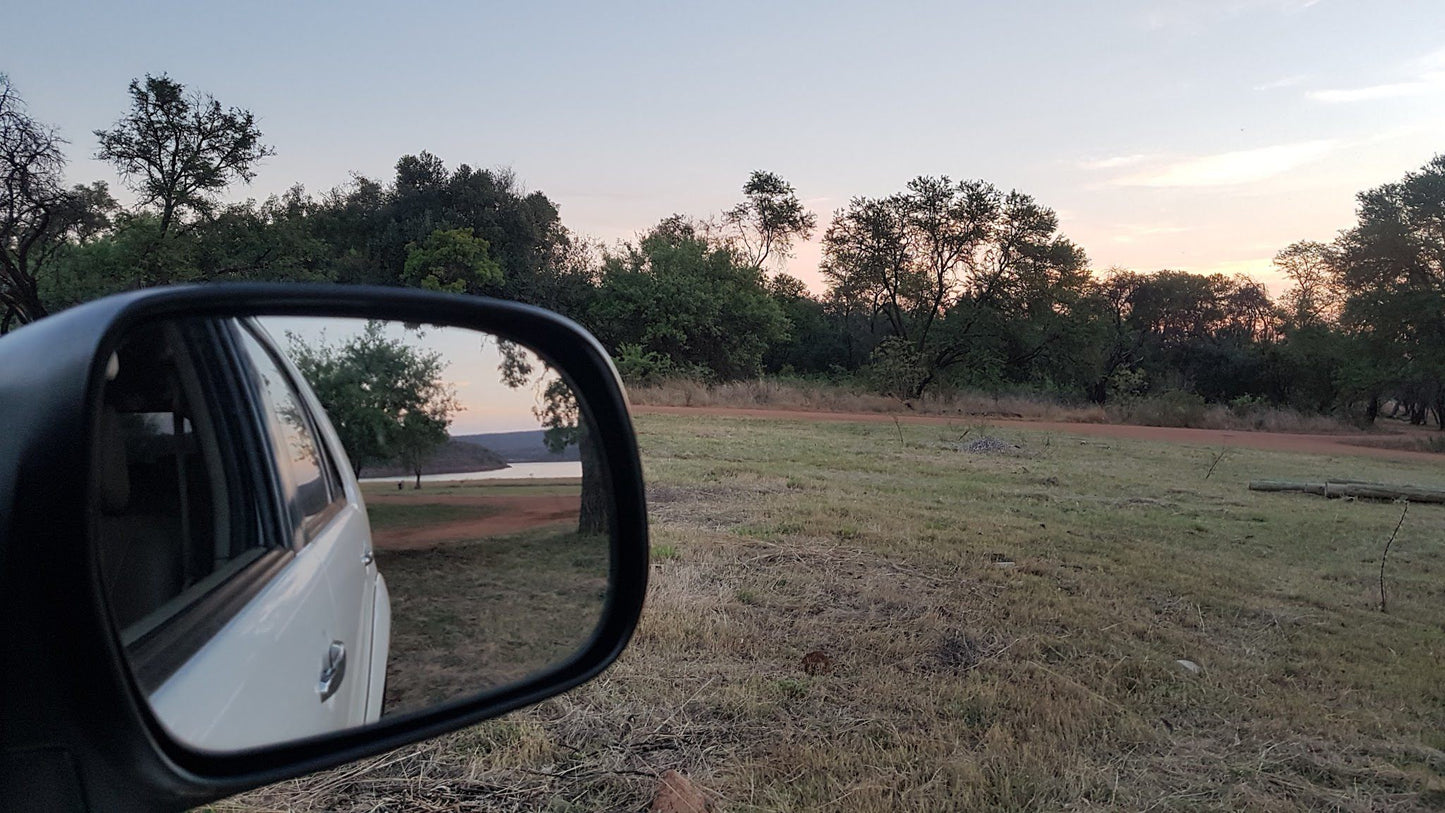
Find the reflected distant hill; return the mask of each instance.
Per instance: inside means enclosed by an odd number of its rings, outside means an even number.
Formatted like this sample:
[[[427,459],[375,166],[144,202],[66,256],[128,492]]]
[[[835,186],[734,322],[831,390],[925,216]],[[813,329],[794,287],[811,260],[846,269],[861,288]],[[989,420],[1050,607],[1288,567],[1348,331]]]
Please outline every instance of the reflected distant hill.
[[[548,450],[545,443],[543,430],[524,431],[453,436],[453,440],[484,447],[496,453],[509,463],[576,461],[580,460],[578,448],[574,445],[568,447],[560,453],[554,454]]]
[[[463,472],[484,471],[507,468],[509,464],[504,457],[483,446],[471,443],[465,443],[456,438],[452,438],[429,457],[423,468],[423,474],[446,474]],[[409,476],[414,473],[395,464],[365,466],[359,475],[364,478]]]

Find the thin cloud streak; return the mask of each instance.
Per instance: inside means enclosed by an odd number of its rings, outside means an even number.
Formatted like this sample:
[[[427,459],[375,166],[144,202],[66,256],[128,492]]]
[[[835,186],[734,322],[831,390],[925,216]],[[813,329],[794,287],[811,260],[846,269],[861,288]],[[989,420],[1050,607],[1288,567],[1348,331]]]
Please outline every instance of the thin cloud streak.
[[[1134,165],[1147,161],[1152,157],[1145,154],[1128,155],[1111,157],[1100,159],[1083,161],[1079,163],[1080,168],[1090,170],[1111,169]]]
[[[1312,100],[1327,103],[1349,103],[1382,99],[1401,98],[1427,95],[1445,89],[1445,72],[1433,72],[1414,80],[1355,88],[1322,90],[1309,92],[1305,95]]]
[[[1254,86],[1253,90],[1261,92],[1282,89],[1298,86],[1308,79],[1308,75],[1300,74],[1296,75],[1288,76]]]
[[[1308,92],[1306,96],[1312,100],[1327,103],[1349,103],[1382,99],[1402,98],[1426,95],[1445,89],[1445,47],[1408,61],[1401,72],[1407,77],[1398,81],[1352,88],[1333,88]]]
[[[1339,140],[1321,139],[1182,159],[1110,181],[1110,185],[1128,187],[1206,187],[1243,185],[1265,180],[1321,159],[1339,150],[1343,145]]]
[[[1129,224],[1116,225],[1113,230],[1117,232],[1111,236],[1111,240],[1116,243],[1131,244],[1153,237],[1179,234],[1194,230],[1193,226],[1159,225]]]

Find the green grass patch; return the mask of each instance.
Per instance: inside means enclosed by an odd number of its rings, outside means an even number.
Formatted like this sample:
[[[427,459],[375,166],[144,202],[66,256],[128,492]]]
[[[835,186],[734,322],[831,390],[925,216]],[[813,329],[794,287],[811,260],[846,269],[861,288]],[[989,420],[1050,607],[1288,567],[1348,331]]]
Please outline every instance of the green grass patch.
[[[447,522],[488,517],[497,514],[496,508],[482,505],[462,505],[439,503],[387,503],[373,500],[367,504],[367,512],[373,530],[388,530],[437,524]]]

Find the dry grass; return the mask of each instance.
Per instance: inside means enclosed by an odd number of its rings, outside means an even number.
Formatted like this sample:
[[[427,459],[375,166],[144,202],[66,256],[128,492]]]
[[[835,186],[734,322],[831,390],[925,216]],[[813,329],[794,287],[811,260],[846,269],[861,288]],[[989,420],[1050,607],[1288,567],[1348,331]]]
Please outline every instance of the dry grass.
[[[1354,445],[1422,452],[1445,454],[1445,433],[1433,430],[1427,432],[1413,431],[1404,432],[1399,435],[1356,439],[1348,442]]]
[[[629,398],[633,404],[664,406],[763,408],[844,412],[896,413],[910,409],[925,414],[945,414],[1094,423],[1106,423],[1110,420],[1103,408],[1094,405],[1072,406],[1033,396],[992,394],[971,392],[929,393],[920,398],[909,400],[906,408],[899,399],[870,392],[860,387],[838,384],[765,379],[714,384],[688,379],[673,379],[653,386],[629,387]]]
[[[1304,414],[1287,408],[1257,406],[1237,407],[1203,403],[1177,393],[1156,397],[1135,399],[1106,406],[1091,404],[1070,404],[1039,394],[1006,394],[965,391],[931,393],[905,402],[850,385],[765,379],[714,384],[684,379],[628,389],[631,402],[638,405],[747,408],[864,413],[913,413],[990,418],[1085,423],[1108,423],[1315,434],[1358,433],[1360,429],[1329,416]]]
[[[218,806],[228,810],[643,810],[661,772],[676,769],[705,785],[723,810],[1417,810],[1445,805],[1445,554],[1445,508],[1412,509],[1390,558],[1391,615],[1374,610],[1379,548],[1399,517],[1397,506],[1248,492],[1249,477],[1335,476],[1439,484],[1445,479],[1435,465],[1232,450],[1204,480],[1217,450],[1027,432],[989,432],[1018,447],[981,455],[962,451],[956,429],[908,426],[902,443],[892,425],[651,416],[638,419],[651,493],[656,557],[647,608],[633,645],[609,673],[577,691],[496,721],[355,766],[274,786]],[[823,652],[829,668],[805,670],[803,660]]]

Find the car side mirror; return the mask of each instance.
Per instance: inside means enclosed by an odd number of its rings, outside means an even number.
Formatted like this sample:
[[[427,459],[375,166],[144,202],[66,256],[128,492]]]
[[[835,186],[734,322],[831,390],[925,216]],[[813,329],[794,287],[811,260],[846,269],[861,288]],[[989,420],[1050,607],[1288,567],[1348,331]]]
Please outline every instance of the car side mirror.
[[[324,768],[477,722],[572,688],[606,668],[626,645],[640,612],[647,570],[646,513],[635,441],[618,379],[600,345],[577,326],[546,311],[506,302],[411,291],[325,286],[237,285],[152,290],[105,299],[47,318],[0,341],[0,406],[39,396],[50,408],[17,410],[18,443],[0,443],[0,476],[16,486],[0,546],[5,632],[28,627],[19,651],[8,637],[0,703],[2,802],[33,796],[69,774],[11,760],[19,751],[70,764],[78,782],[106,808],[186,807],[299,773]],[[82,686],[55,673],[87,673]],[[56,594],[81,598],[57,609]],[[116,753],[135,770],[115,771]],[[44,354],[59,342],[72,351]]]

